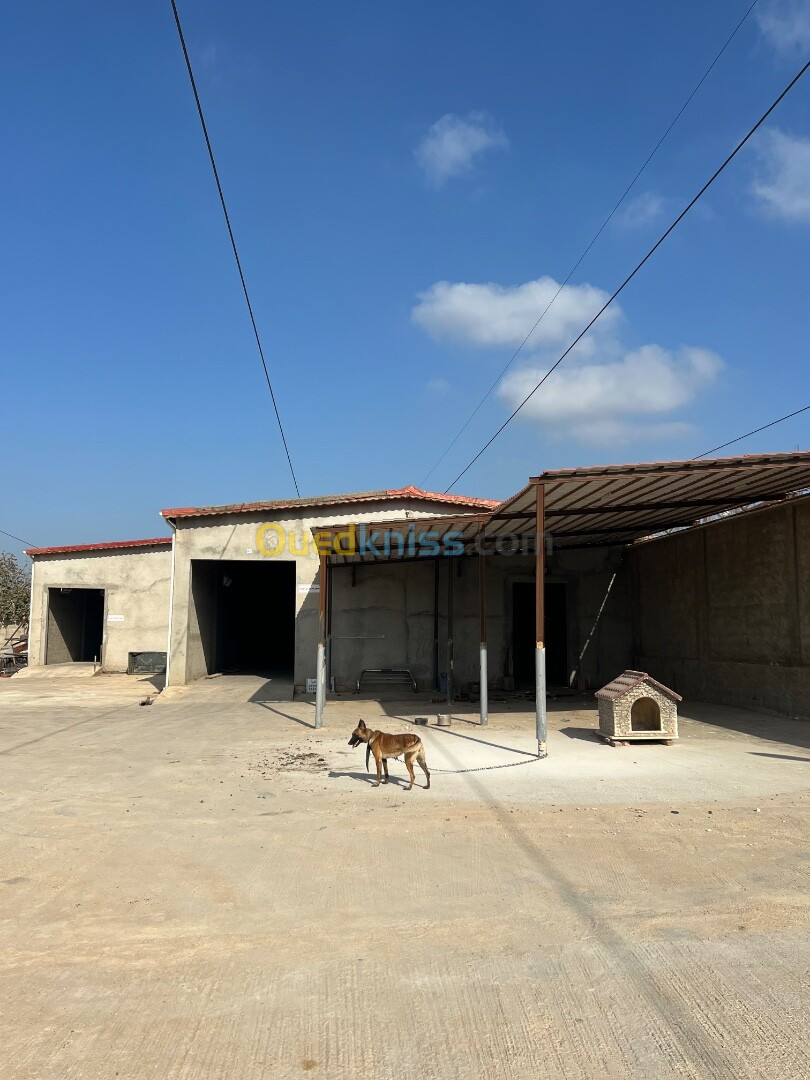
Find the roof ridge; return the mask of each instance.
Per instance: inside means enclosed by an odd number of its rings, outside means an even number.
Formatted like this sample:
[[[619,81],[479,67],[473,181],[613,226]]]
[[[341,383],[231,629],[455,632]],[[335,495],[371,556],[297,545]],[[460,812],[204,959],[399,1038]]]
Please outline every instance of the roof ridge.
[[[180,516],[199,516],[279,509],[289,509],[391,500],[398,498],[409,498],[452,505],[484,509],[491,509],[499,505],[499,500],[426,491],[412,484],[402,488],[382,489],[329,495],[225,504],[191,507],[175,507],[161,510],[161,516],[168,518]]]
[[[647,672],[630,669],[625,670],[594,693],[596,698],[615,699],[623,696],[636,688],[643,683],[650,683],[667,696],[677,701],[683,701],[682,696],[656,679]]]
[[[147,538],[130,540],[88,543],[84,544],[28,548],[24,553],[30,556],[57,553],[64,553],[99,550],[112,550],[121,548],[168,545],[172,544],[172,536],[167,537]]]

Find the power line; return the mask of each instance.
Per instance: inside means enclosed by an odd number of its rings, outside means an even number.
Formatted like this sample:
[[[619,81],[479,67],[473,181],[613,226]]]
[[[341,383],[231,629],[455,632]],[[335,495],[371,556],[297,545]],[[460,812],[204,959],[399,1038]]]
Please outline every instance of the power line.
[[[533,335],[535,331],[627,197],[689,105],[759,1],[754,0],[750,5],[676,114],[635,175],[553,295],[539,317],[501,371],[447,447],[422,480],[422,486],[445,458],[501,381],[514,361]]]
[[[171,0],[171,5],[203,133],[235,260],[252,327],[288,463],[297,495],[301,496],[285,434],[267,366],[243,271],[223,192],[191,64],[175,0]]]
[[[23,539],[13,534],[4,530],[0,529],[0,534],[10,538],[28,547],[35,547],[36,545],[29,541]]]
[[[562,362],[631,281],[746,144],[806,72],[810,66],[809,60],[804,65],[708,180],[599,310],[534,387],[452,482],[444,492],[448,493],[497,438]]]
[[[691,460],[699,460],[714,454],[719,451],[761,432],[779,424],[787,420],[810,410],[810,404],[806,406],[770,422],[725,443],[715,447],[696,456]]]

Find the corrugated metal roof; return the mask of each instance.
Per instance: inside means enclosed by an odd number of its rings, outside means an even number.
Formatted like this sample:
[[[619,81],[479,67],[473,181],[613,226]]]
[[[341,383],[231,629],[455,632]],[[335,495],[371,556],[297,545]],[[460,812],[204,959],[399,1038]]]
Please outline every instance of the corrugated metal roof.
[[[614,701],[620,698],[643,683],[651,685],[674,701],[682,701],[682,697],[672,690],[656,680],[647,673],[628,669],[615,679],[595,693],[595,698],[605,700]]]
[[[488,536],[535,531],[536,485],[543,484],[545,496],[545,530],[556,547],[591,546],[628,543],[660,532],[692,526],[729,512],[779,500],[810,489],[810,451],[783,454],[747,455],[739,457],[605,466],[546,471],[533,478],[525,488],[496,508],[491,515],[486,530]]]
[[[77,553],[120,549],[171,545],[172,537],[161,537],[135,540],[64,546],[33,548],[27,549],[25,553],[30,556]]]
[[[357,563],[434,557],[438,552],[430,552],[423,544],[423,539],[443,547],[451,542],[469,547],[486,523],[488,514],[468,514],[399,519],[362,523],[352,526],[347,523],[312,527],[313,535],[331,534],[336,547],[335,553],[330,553],[331,563]],[[354,527],[354,551],[346,551],[350,541],[345,538]]]
[[[390,547],[399,546],[399,536],[419,538],[425,532],[461,532],[467,548],[475,541],[492,551],[497,540],[536,532],[536,485],[543,484],[545,495],[545,536],[554,549],[628,544],[653,535],[697,525],[729,512],[766,505],[810,489],[810,451],[787,454],[749,455],[739,457],[605,466],[547,471],[533,478],[527,486],[486,514],[472,514],[420,519],[378,521],[365,526],[378,532],[383,546],[387,535],[391,537]],[[402,556],[368,554],[334,561],[371,561]],[[323,527],[335,533],[346,529],[346,525]]]
[[[426,491],[410,485],[400,489],[387,489],[341,494],[212,506],[171,508],[160,511],[163,517],[169,519],[180,517],[222,515],[260,511],[276,511],[280,510],[408,499],[431,502],[452,506],[465,506],[471,509],[491,509],[499,505],[497,500],[486,499]]]

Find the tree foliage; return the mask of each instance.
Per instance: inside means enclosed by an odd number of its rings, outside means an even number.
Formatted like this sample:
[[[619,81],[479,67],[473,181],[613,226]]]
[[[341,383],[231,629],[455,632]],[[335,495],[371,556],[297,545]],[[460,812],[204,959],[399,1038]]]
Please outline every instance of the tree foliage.
[[[27,621],[30,601],[30,574],[11,553],[0,552],[0,625],[16,625]]]

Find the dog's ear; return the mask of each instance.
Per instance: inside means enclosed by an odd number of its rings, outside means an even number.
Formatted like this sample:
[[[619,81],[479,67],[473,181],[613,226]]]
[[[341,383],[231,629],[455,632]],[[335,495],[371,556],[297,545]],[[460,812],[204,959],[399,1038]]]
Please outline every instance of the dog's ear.
[[[361,719],[358,724],[358,729],[366,730],[366,726],[363,720]]]

